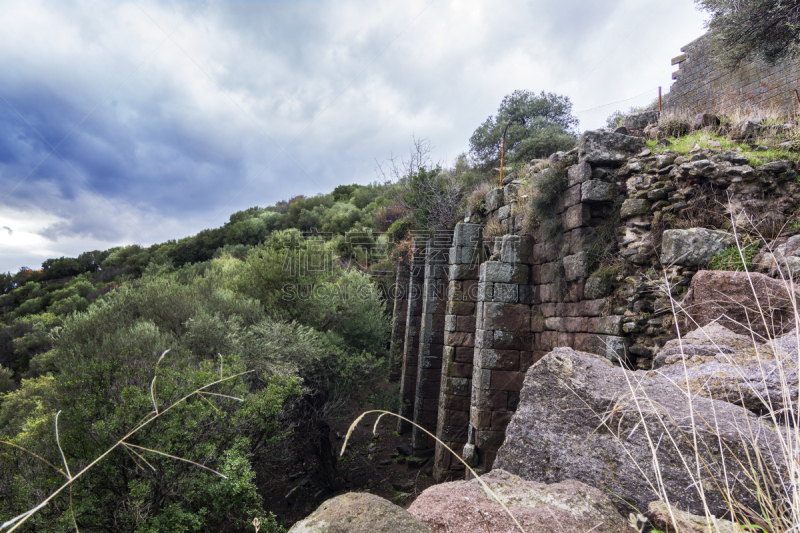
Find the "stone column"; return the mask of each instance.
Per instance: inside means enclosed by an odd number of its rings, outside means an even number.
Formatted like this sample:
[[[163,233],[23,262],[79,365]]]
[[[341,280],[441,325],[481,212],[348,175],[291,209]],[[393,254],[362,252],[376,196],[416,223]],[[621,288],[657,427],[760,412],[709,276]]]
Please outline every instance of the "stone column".
[[[482,225],[461,223],[456,226],[453,243],[449,256],[450,265],[441,378],[436,436],[460,456],[467,441],[476,316],[475,312],[478,288],[478,271],[482,258]],[[434,478],[439,482],[463,476],[465,468],[443,445],[436,443],[434,467]]]
[[[429,242],[425,260],[425,274],[422,295],[422,309],[419,338],[419,358],[414,409],[414,422],[434,434],[436,430],[437,416],[443,352],[445,311],[447,301],[448,269],[448,250],[452,241],[452,232],[434,234]],[[412,442],[415,452],[426,450],[433,452],[435,440],[415,426],[412,430]]]
[[[417,384],[417,372],[420,324],[422,308],[422,291],[424,280],[424,274],[425,254],[427,241],[421,238],[414,240],[409,260],[409,280],[407,294],[407,303],[405,333],[403,345],[403,355],[400,390],[401,405],[399,414],[412,421],[414,413],[414,401]],[[410,431],[412,425],[398,418],[398,433],[402,434]]]
[[[529,258],[533,247],[532,238],[512,235],[503,236],[500,261],[488,261],[481,264],[479,281],[469,435],[464,454],[482,472],[489,471],[505,436],[505,430],[518,404],[525,373],[533,362],[531,326],[531,307],[534,290],[530,280]]]
[[[390,365],[390,381],[393,382],[400,380],[402,372],[405,335],[408,305],[408,294],[410,273],[410,269],[408,257],[402,256],[398,263],[393,297],[394,301],[391,340],[389,357]]]

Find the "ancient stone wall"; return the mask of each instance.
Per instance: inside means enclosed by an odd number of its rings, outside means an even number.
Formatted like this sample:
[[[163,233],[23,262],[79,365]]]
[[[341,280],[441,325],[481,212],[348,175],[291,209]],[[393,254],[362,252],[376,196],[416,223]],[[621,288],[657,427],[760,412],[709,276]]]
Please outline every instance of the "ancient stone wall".
[[[800,195],[800,182],[791,162],[779,161],[752,168],[744,153],[699,148],[687,157],[668,150],[652,154],[642,139],[608,132],[585,132],[576,150],[530,165],[521,173],[524,181],[512,181],[487,193],[480,214],[470,214],[455,230],[449,250],[449,235],[416,240],[409,265],[403,366],[401,386],[402,414],[437,436],[444,444],[436,444],[419,428],[413,431],[413,453],[423,457],[434,455],[434,477],[440,481],[462,476],[464,465],[444,448],[445,444],[479,472],[490,470],[516,407],[526,370],[556,346],[602,355],[612,361],[650,371],[656,352],[676,335],[671,303],[689,301],[687,291],[694,275],[733,242],[726,230],[732,217],[740,225],[755,220],[760,231],[780,233],[794,215]],[[563,191],[548,208],[549,226],[527,220],[533,211],[531,183],[547,183]],[[404,271],[398,270],[398,287],[405,283]],[[408,431],[408,424],[399,424],[400,433]]]
[[[707,34],[681,48],[682,54],[671,61],[680,68],[673,73],[674,82],[665,100],[665,110],[687,111],[694,114],[705,112],[722,113],[736,109],[778,108],[783,110],[798,109],[794,90],[800,88],[800,59],[787,59],[771,66],[760,60],[754,60],[733,71],[729,71],[714,62],[712,57],[709,36]]]

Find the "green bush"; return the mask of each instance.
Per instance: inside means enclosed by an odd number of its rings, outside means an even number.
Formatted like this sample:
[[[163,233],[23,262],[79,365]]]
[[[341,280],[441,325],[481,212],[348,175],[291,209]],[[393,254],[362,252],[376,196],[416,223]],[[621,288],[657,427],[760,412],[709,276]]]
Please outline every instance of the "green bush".
[[[563,168],[551,168],[532,176],[530,187],[528,221],[527,225],[529,229],[537,228],[542,230],[546,239],[553,240],[560,238],[562,234],[561,216],[556,211],[557,202],[566,190],[568,186],[567,171]]]

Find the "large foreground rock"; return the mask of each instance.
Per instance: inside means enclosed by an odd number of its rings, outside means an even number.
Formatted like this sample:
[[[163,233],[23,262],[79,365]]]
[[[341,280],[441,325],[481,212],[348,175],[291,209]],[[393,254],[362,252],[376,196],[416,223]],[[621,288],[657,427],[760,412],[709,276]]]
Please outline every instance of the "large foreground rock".
[[[404,509],[380,497],[367,493],[348,493],[326,501],[307,518],[297,523],[290,529],[288,533],[430,533],[430,529]]]
[[[688,322],[689,329],[704,326],[715,321],[734,332],[748,336],[755,332],[757,342],[762,343],[770,339],[783,335],[796,327],[788,283],[759,273],[753,273],[725,271],[700,271],[693,278],[685,302],[685,306],[692,320]],[[794,286],[795,297],[800,296],[800,290]]]
[[[758,453],[768,462],[775,456],[779,467],[785,468],[776,430],[748,411],[728,403],[698,397],[691,400],[691,411],[686,393],[668,380],[616,367],[598,356],[564,348],[556,348],[530,368],[526,375],[519,406],[506,432],[506,438],[494,465],[529,480],[550,483],[574,479],[613,494],[637,508],[645,510],[649,502],[660,498],[651,487],[659,485],[654,472],[655,463],[670,502],[695,514],[703,514],[703,504],[697,494],[702,486],[711,513],[721,517],[728,509],[725,497],[716,486],[729,486],[733,500],[758,509],[747,475],[739,461]],[[702,475],[701,485],[696,483],[697,463],[691,431],[693,418]],[[615,505],[625,514],[629,508],[622,500],[615,500]]]
[[[587,162],[594,166],[608,165],[613,166],[621,166],[630,156],[641,152],[645,147],[645,139],[598,130],[584,132],[580,137],[578,147],[578,154],[580,162]]]
[[[706,267],[713,258],[727,248],[735,244],[735,237],[727,232],[716,230],[710,230],[703,228],[693,228],[685,230],[677,229],[663,231],[661,261],[664,265],[673,264],[690,267]]]
[[[779,413],[778,420],[785,418],[785,409],[795,410],[798,396],[798,356],[796,331],[763,345],[753,342],[752,337],[737,334],[715,322],[689,333],[680,339],[669,340],[654,358],[653,371],[648,375],[665,377],[685,390],[694,394],[739,405],[757,413]]]
[[[493,490],[526,531],[540,533],[582,533],[590,530],[594,533],[629,533],[627,522],[617,511],[607,495],[594,488],[574,480],[548,485],[524,480],[503,470],[495,469],[481,479]],[[476,479],[435,485],[425,490],[409,507],[410,512],[431,528],[434,533],[470,533],[483,531],[502,532],[518,532],[519,530],[500,504],[489,497]]]

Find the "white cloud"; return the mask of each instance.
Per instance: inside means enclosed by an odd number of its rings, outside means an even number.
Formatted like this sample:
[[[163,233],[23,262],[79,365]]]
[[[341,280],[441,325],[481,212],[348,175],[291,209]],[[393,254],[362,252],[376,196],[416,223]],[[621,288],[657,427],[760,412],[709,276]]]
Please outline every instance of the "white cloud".
[[[374,161],[405,150],[413,134],[430,138],[437,148],[436,157],[451,159],[468,148],[469,135],[515,88],[568,94],[579,111],[670,85],[671,59],[681,47],[702,33],[702,17],[691,0],[586,2],[426,0],[306,2],[161,2],[113,3],[94,1],[11,0],[4,3],[4,16],[0,21],[0,93],[14,109],[0,101],[0,190],[8,191],[31,174],[0,208],[0,217],[38,221],[18,235],[14,225],[15,252],[0,251],[0,270],[16,270],[21,261],[30,265],[68,248],[71,254],[116,243],[181,237],[222,222],[235,210],[267,204],[295,195],[327,192],[340,183],[373,181]],[[44,227],[53,241],[37,241]],[[59,154],[47,155],[67,135]],[[28,124],[46,139],[44,143]]]

